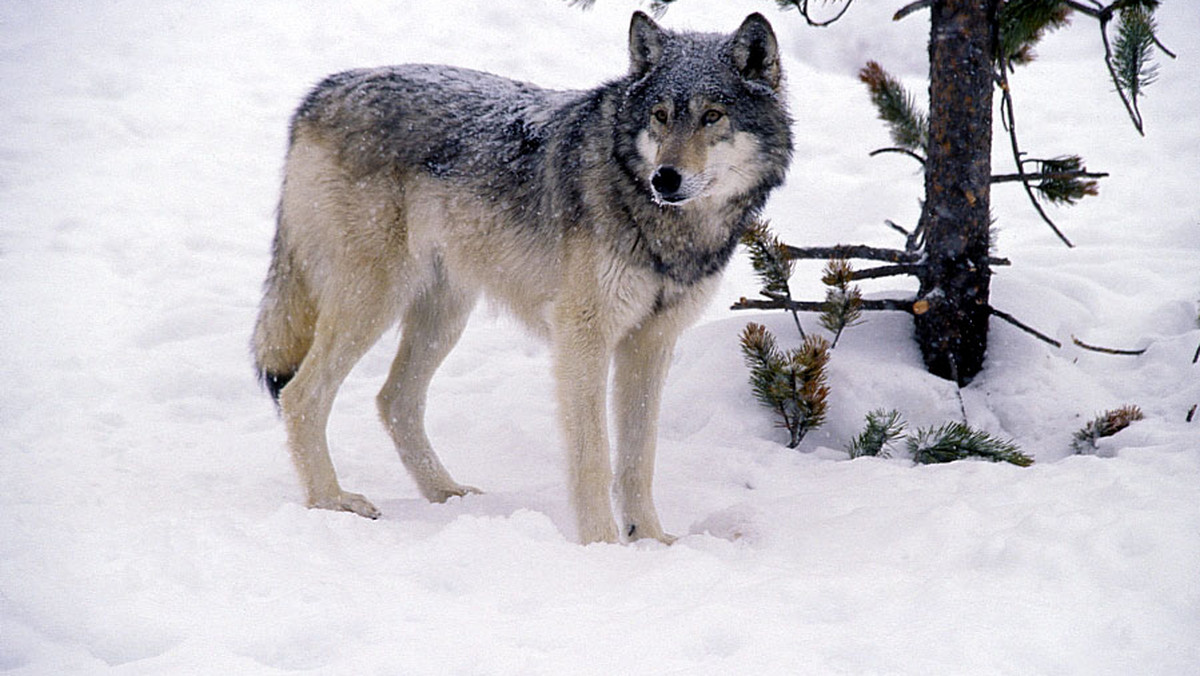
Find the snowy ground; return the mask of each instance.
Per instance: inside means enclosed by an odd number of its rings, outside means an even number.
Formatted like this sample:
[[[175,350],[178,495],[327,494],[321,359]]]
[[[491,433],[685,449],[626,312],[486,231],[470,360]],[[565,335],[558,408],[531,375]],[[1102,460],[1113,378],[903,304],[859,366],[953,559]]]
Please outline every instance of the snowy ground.
[[[953,387],[922,372],[907,317],[876,315],[844,337],[833,358],[831,421],[793,452],[749,393],[735,338],[748,319],[763,321],[791,341],[788,317],[729,313],[728,304],[757,287],[740,259],[704,321],[681,340],[665,400],[657,491],[665,526],[682,537],[676,545],[578,546],[572,543],[544,349],[497,312],[481,310],[433,385],[430,432],[455,477],[488,492],[439,506],[421,501],[374,418],[372,397],[387,371],[394,334],[367,356],[344,388],[329,431],[344,486],[368,494],[386,513],[380,521],[304,509],[273,408],[252,379],[247,346],[268,254],[287,117],[304,90],[327,72],[364,65],[426,60],[480,68],[557,87],[586,87],[624,71],[629,1],[603,0],[587,14],[556,0],[524,1],[183,3],[145,2],[9,2],[0,7],[0,450],[0,669],[15,674],[666,674],[1193,674],[1200,664],[1200,422],[1183,422],[1200,395],[1196,302],[1200,295],[1200,83],[1196,66],[1199,11],[1193,2],[1167,1],[1160,13],[1163,40],[1178,52],[1144,102],[1148,137],[1134,133],[1104,75],[1097,30],[1085,19],[1042,44],[1042,62],[1013,76],[1023,143],[1034,154],[1082,153],[1092,168],[1113,172],[1097,198],[1054,214],[1079,247],[1062,248],[1011,185],[994,191],[1000,253],[1015,261],[994,279],[994,304],[1058,338],[1148,350],[1138,359],[1049,347],[996,322],[986,371],[961,394],[969,422],[1015,440],[1039,462],[1029,469],[975,462],[917,468],[904,459],[849,461],[842,448],[871,408],[901,408],[915,426],[961,417]],[[784,44],[799,145],[789,184],[772,202],[769,217],[788,242],[899,244],[882,220],[914,223],[921,182],[910,160],[865,155],[888,141],[854,72],[873,57],[923,91],[925,20],[886,21],[901,2],[856,3],[842,25],[815,31],[766,2],[686,0],[666,14],[667,26],[728,31],[753,10],[767,12]],[[1138,403],[1148,418],[1104,443],[1101,456],[1071,456],[1069,436],[1098,411]],[[794,283],[805,297],[821,295],[818,266],[801,268]],[[1008,172],[1012,160],[998,151],[995,168]]]

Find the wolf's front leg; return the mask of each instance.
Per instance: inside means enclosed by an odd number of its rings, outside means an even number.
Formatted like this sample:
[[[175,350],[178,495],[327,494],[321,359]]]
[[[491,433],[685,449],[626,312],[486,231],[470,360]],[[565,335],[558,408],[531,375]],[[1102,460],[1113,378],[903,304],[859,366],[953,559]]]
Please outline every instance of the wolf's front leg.
[[[586,322],[560,321],[556,330],[554,363],[559,414],[568,456],[570,498],[576,515],[580,542],[584,544],[595,542],[618,542],[617,527],[612,513],[611,496],[612,475],[607,434],[606,400],[608,366],[610,355],[602,336],[590,329]]]
[[[663,531],[653,500],[652,483],[654,470],[658,415],[662,390],[675,340],[675,331],[651,319],[624,338],[617,347],[616,356],[615,398],[617,425],[618,466],[615,490],[621,533],[630,541],[649,537],[670,544],[675,538]]]

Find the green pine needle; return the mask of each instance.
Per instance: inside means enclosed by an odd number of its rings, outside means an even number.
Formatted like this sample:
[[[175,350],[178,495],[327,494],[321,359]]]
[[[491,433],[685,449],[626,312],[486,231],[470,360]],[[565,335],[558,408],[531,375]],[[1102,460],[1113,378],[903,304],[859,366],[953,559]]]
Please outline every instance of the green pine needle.
[[[1095,180],[1067,176],[1043,179],[1033,187],[1051,203],[1071,205],[1088,196],[1098,195],[1098,184]],[[1046,175],[1067,174],[1074,172],[1086,171],[1082,158],[1075,156],[1066,156],[1057,158],[1037,161],[1040,165],[1039,172]]]
[[[914,461],[920,464],[930,464],[950,462],[971,457],[977,457],[995,461],[1003,461],[1024,467],[1031,465],[1034,461],[1031,457],[1022,453],[1016,445],[1010,441],[1003,441],[985,432],[979,431],[959,422],[949,422],[937,428],[922,428],[908,438],[908,449],[913,455]]]
[[[870,61],[859,73],[860,80],[867,85],[873,103],[877,109],[879,116],[888,126],[893,143],[899,147],[921,155],[927,154],[929,127],[927,115],[917,107],[916,99],[908,93],[900,82],[888,73],[875,61]]]
[[[1117,85],[1122,89],[1134,104],[1145,88],[1157,79],[1158,66],[1152,62],[1152,51],[1154,46],[1156,25],[1151,9],[1136,5],[1120,10],[1117,36],[1113,49],[1113,62]]]
[[[999,51],[1010,64],[1024,65],[1036,58],[1032,48],[1047,32],[1068,25],[1071,8],[1058,0],[1009,0],[1002,5],[999,16],[999,34],[1000,46]]]
[[[1127,405],[1119,408],[1107,411],[1090,421],[1073,435],[1072,447],[1077,454],[1089,452],[1098,446],[1097,442],[1101,438],[1112,436],[1124,429],[1134,422],[1143,419],[1144,415],[1137,405]]]
[[[775,297],[790,297],[788,282],[794,268],[794,262],[787,257],[783,243],[771,232],[767,222],[755,221],[742,235],[741,242],[748,250],[753,268],[761,283],[764,295]]]
[[[848,259],[831,259],[827,264],[822,279],[823,284],[827,286],[826,298],[820,318],[820,323],[835,336],[831,347],[836,347],[837,342],[845,328],[861,323],[862,309],[862,300],[861,291],[857,285],[852,285],[853,269]]]
[[[866,414],[866,425],[863,431],[849,443],[847,451],[852,459],[865,456],[873,456],[886,458],[891,456],[890,446],[900,439],[907,424],[897,410],[885,411],[881,408]]]

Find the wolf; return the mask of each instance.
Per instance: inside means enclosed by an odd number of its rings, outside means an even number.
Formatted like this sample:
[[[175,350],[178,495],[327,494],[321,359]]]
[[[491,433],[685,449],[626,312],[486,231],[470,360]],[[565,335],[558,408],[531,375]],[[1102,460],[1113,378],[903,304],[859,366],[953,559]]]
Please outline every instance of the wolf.
[[[447,66],[413,65],[355,70],[329,76],[307,95],[292,117],[272,256],[252,345],[259,377],[279,405],[289,450],[310,507],[348,511],[373,519],[381,513],[368,499],[340,487],[327,447],[326,425],[337,390],[356,362],[394,324],[402,326],[398,352],[376,401],[380,416],[421,495],[434,502],[477,491],[454,480],[431,447],[423,422],[427,390],[434,372],[456,343],[479,296],[508,309],[551,344],[558,413],[568,460],[570,497],[581,543],[653,539],[668,542],[652,499],[652,482],[660,398],[676,338],[706,304],[744,231],[785,176],[793,150],[777,40],[768,20],[756,12],[728,35],[667,31],[639,11],[630,19],[628,73],[589,91],[554,91],[480,72]],[[615,480],[609,445],[609,369],[614,368]]]

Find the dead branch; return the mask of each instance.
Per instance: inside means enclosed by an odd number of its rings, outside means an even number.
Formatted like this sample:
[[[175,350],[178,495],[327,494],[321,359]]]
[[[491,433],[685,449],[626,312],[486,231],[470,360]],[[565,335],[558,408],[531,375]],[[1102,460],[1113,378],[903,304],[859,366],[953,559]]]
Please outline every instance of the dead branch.
[[[896,263],[917,263],[920,258],[919,254],[894,249],[878,248],[861,245],[839,245],[831,247],[809,247],[801,248],[784,245],[784,255],[789,259],[794,260],[811,259],[854,258],[868,260],[875,260]]]
[[[850,278],[853,282],[865,279],[875,279],[893,276],[908,275],[916,276],[923,268],[923,266],[912,264],[896,264],[858,270],[854,270],[851,274]]]
[[[1021,322],[1011,315],[993,307],[989,306],[988,310],[990,314],[1039,339],[1057,348],[1062,348],[1062,343]]]
[[[1099,172],[1089,172],[1085,170],[1061,172],[1050,172],[1027,174],[1011,174],[993,175],[991,178],[991,184],[999,183],[1025,181],[1064,180],[1078,178],[1104,178],[1109,176],[1109,173]]]
[[[1072,334],[1072,341],[1075,345],[1084,349],[1100,353],[1116,355],[1137,356],[1145,353],[1146,348],[1138,349],[1134,350],[1110,348],[1092,345],[1085,343]]]
[[[809,4],[808,0],[791,0],[792,3],[803,17],[809,26],[814,27],[825,27],[839,20],[848,10],[854,0],[845,0],[845,4],[837,14],[830,19],[823,21],[816,21],[811,18],[808,6]]]
[[[798,301],[781,298],[774,298],[765,300],[742,298],[731,306],[730,310],[741,310],[754,309],[759,310],[782,309],[794,311],[823,312],[826,305],[824,301]],[[863,300],[860,309],[870,311],[900,311],[912,314],[914,300],[888,299]]]
[[[899,21],[905,18],[911,14],[922,9],[928,9],[932,4],[932,0],[916,0],[897,11],[892,18],[893,21]]]
[[[903,154],[913,158],[923,165],[925,165],[926,160],[923,156],[908,149],[900,147],[885,147],[870,152],[868,156],[874,157],[880,154],[887,153],[894,153]]]

